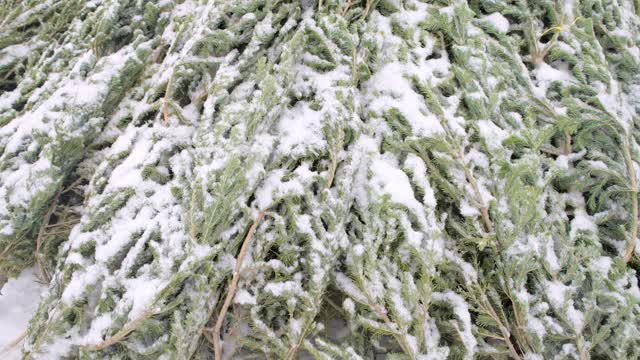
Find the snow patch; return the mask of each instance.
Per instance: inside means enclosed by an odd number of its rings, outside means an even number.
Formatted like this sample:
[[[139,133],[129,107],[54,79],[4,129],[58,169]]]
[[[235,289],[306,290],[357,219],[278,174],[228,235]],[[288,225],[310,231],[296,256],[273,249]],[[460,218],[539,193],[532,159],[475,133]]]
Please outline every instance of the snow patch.
[[[41,295],[47,287],[38,283],[36,276],[37,272],[35,268],[25,269],[16,279],[9,279],[2,289],[0,296],[0,352],[13,341],[19,338],[27,329],[28,323],[38,306]],[[16,360],[21,358],[21,347],[20,342],[7,353],[2,353],[2,358],[6,360]]]
[[[498,12],[495,12],[487,16],[483,17],[483,20],[488,22],[497,30],[501,33],[505,33],[508,32],[509,28],[509,22],[502,14]]]

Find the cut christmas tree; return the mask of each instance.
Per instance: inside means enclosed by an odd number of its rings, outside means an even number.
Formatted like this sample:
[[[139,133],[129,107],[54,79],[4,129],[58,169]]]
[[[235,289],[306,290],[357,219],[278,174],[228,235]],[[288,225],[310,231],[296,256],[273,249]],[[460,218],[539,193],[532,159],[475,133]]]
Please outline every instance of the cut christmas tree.
[[[34,265],[48,287],[28,327],[22,351],[25,359],[307,359],[630,359],[640,357],[639,219],[640,135],[640,3],[636,0],[163,0],[24,0],[0,2],[0,277],[9,278]]]

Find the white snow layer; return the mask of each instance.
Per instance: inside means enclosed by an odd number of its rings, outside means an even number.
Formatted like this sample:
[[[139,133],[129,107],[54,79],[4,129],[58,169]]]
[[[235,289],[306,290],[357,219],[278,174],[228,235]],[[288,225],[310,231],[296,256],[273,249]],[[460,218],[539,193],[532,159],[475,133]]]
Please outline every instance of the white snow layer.
[[[46,287],[36,282],[36,270],[33,268],[24,270],[16,279],[10,279],[1,290],[0,299],[0,358],[6,360],[21,359],[21,341],[8,349],[7,346],[22,336],[25,332],[29,322],[39,303],[40,296]]]
[[[493,25],[493,27],[501,33],[506,33],[509,29],[509,22],[501,13],[497,12],[496,12],[482,18],[486,21],[487,21]]]

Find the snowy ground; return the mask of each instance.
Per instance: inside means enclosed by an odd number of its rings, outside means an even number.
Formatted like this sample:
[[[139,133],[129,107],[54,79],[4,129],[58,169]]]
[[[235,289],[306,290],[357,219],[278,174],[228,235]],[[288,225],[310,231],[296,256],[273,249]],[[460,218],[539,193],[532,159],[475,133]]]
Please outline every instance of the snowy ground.
[[[41,293],[47,288],[36,281],[36,270],[32,268],[23,271],[17,279],[10,279],[1,290],[0,301],[0,359],[7,360],[20,359],[21,342],[7,351],[6,347],[16,339],[23,335],[30,319],[37,307]]]

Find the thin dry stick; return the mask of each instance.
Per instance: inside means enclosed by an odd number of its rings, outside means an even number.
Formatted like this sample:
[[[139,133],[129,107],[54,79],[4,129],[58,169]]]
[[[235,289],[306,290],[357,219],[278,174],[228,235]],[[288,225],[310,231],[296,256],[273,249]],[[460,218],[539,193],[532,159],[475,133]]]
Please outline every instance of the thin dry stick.
[[[213,340],[215,359],[220,360],[222,359],[222,352],[220,340],[220,332],[227,311],[234,297],[239,279],[243,261],[249,246],[249,244],[255,233],[258,226],[265,214],[266,210],[266,209],[260,211],[257,217],[251,226],[243,242],[237,258],[236,263],[226,297],[213,329],[213,335],[212,333]]]
[[[132,332],[145,320],[151,315],[151,311],[144,311],[139,317],[132,321],[128,323],[119,331],[114,335],[108,339],[100,343],[93,345],[86,346],[85,349],[89,351],[98,351],[104,349],[113,345],[123,340],[126,336]]]
[[[77,223],[77,219],[74,218],[74,219],[66,221],[60,222],[58,222],[54,224],[50,224],[46,226],[44,227],[48,229],[51,228],[55,228],[68,225],[73,225]]]
[[[168,99],[171,95],[171,86],[173,79],[174,74],[173,71],[168,81],[167,86],[165,92],[165,96],[163,97],[162,112],[163,110],[164,126],[168,126],[169,122],[169,114],[168,103]]]
[[[71,191],[75,190],[78,185],[84,180],[84,177],[81,176],[72,183],[65,189],[60,193],[63,194],[64,194],[70,191]]]
[[[23,333],[16,338],[10,342],[0,350],[0,354],[5,354],[19,345],[22,340],[26,337],[28,331],[24,331]]]
[[[463,168],[467,180],[471,186],[474,193],[475,199],[478,202],[483,222],[484,230],[488,233],[493,233],[493,224],[491,220],[489,212],[488,207],[484,202],[483,198],[478,186],[477,182],[470,169],[464,163],[464,158],[461,152],[457,154],[457,159],[461,164]]]
[[[346,5],[341,12],[340,15],[343,16],[345,15],[351,6],[352,4],[352,0],[348,0],[347,4]]]
[[[382,319],[389,328],[393,328],[391,324],[394,324],[391,320],[387,315],[387,310],[382,307],[373,300],[373,298],[368,291],[363,291],[367,301],[366,305],[373,309],[375,314],[381,319]],[[416,357],[406,340],[406,331],[394,331],[392,335],[396,340],[405,354],[409,356],[411,360],[415,360]]]
[[[330,154],[331,162],[329,177],[327,183],[327,189],[330,189],[334,180],[337,169],[338,161],[338,157],[340,149],[343,145],[344,141],[344,131],[341,127],[336,141]]]
[[[358,81],[357,62],[357,54],[355,45],[352,49],[352,61],[351,65],[352,69],[351,68],[352,74],[352,84],[353,86],[357,86]]]
[[[540,151],[551,155],[559,156],[564,154],[562,152],[556,148],[545,144],[546,145],[542,147],[541,146]]]
[[[509,330],[505,324],[503,324],[500,318],[493,308],[490,302],[484,293],[482,295],[482,305],[486,313],[495,321],[508,348],[510,354],[512,358],[517,360],[521,360],[521,358],[513,345],[510,340],[511,335]]]
[[[638,206],[638,187],[635,169],[629,148],[630,146],[626,141],[623,145],[624,156],[627,168],[627,172],[630,178],[632,201],[632,209],[631,234],[627,243],[626,252],[624,258],[625,263],[629,262],[633,256],[637,241],[638,235],[638,215],[639,211]]]
[[[563,131],[565,138],[564,147],[563,152],[564,150],[564,155],[567,156],[572,153],[572,139],[571,135],[567,129],[564,129]]]
[[[366,6],[364,12],[364,16],[362,17],[366,19],[366,18],[368,15],[371,8],[372,3],[373,5],[373,0],[367,0],[366,2]]]
[[[288,351],[285,357],[286,360],[293,360],[298,351],[302,344],[313,323],[314,322],[308,322],[301,333],[296,342]]]
[[[189,217],[190,227],[189,231],[190,235],[191,238],[194,243],[197,242],[196,236],[195,217],[194,209],[195,207],[195,190],[194,188],[191,192],[190,206],[189,211]]]

